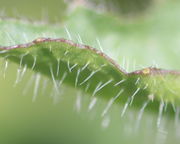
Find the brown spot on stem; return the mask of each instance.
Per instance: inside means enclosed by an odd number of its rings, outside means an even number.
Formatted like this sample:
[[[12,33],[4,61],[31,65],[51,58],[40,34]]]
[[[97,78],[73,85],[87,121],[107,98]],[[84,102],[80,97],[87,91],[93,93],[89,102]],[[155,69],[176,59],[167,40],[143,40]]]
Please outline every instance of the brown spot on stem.
[[[150,74],[150,69],[148,68],[146,68],[142,70],[142,73],[146,75],[149,74]]]

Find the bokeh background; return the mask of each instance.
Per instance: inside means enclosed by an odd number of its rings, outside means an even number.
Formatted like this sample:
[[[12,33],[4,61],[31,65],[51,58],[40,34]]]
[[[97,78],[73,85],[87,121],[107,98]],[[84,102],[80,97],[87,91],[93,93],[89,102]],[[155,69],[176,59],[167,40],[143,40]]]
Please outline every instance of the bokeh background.
[[[142,121],[136,120],[141,110],[137,109],[129,108],[126,115],[122,118],[120,116],[123,105],[113,105],[107,117],[101,117],[101,113],[107,104],[105,100],[98,100],[97,104],[92,111],[88,111],[88,106],[91,100],[88,95],[80,92],[73,88],[66,86],[62,88],[59,103],[54,103],[52,96],[52,90],[53,84],[49,79],[41,75],[41,78],[38,92],[38,96],[35,102],[32,102],[34,87],[36,76],[32,71],[28,70],[21,82],[15,85],[16,77],[18,66],[14,64],[9,64],[8,69],[4,72],[4,61],[1,59],[0,94],[0,143],[7,144],[30,144],[34,143],[43,144],[75,143],[79,144],[84,143],[88,144],[131,143],[156,143],[179,144],[179,127],[175,121],[174,117],[163,116],[161,126],[159,129],[156,125],[158,113],[144,112]],[[115,38],[117,43],[112,46],[118,49],[117,45],[128,48],[121,53],[115,59],[122,65],[122,57],[126,54],[130,64],[129,69],[133,70],[134,57],[136,57],[136,62],[148,67],[153,63],[153,59],[157,58],[157,62],[160,66],[170,68],[179,69],[178,59],[179,45],[179,19],[178,21],[179,4],[178,0],[171,1],[169,0],[162,1],[158,0],[114,0],[112,4],[111,0],[89,1],[85,2],[85,6],[95,11],[108,14],[111,17],[115,17],[123,23],[120,28],[124,28],[115,34],[116,29],[108,26],[109,22],[104,22],[98,27],[94,27],[93,22],[98,23],[100,22],[93,19],[93,13],[88,13],[90,17],[82,17],[79,13],[71,14],[76,5],[80,4],[84,1],[80,1],[46,0],[16,0],[10,1],[4,0],[0,0],[0,16],[6,18],[28,19],[30,21],[44,21],[53,24],[67,24],[71,32],[79,32],[82,37],[86,37],[85,43],[95,46],[92,39],[97,37],[101,40],[103,48],[110,47],[111,43],[110,40]],[[79,96],[81,99],[81,109],[78,108],[76,103]],[[149,26],[151,32],[155,31],[148,36],[147,29],[146,25]],[[160,46],[161,50],[155,47],[166,40],[167,42]],[[144,42],[148,39],[152,40],[148,44]],[[151,54],[145,48],[149,46]],[[133,38],[128,39],[133,31]],[[132,49],[133,46],[142,49]],[[31,84],[28,87],[28,83],[33,79]],[[161,55],[164,48],[165,54]],[[123,43],[124,39],[129,41]],[[42,88],[47,84],[46,89]],[[138,122],[141,125],[137,128]],[[107,52],[112,50],[107,48]],[[82,22],[83,27],[79,26]],[[115,56],[112,52],[111,57]],[[70,14],[70,20],[67,19]],[[143,61],[144,57],[148,59]],[[138,30],[136,32],[136,24]],[[102,31],[99,27],[103,27]],[[155,51],[151,51],[153,47]],[[123,68],[127,68],[127,64]],[[104,38],[102,35],[106,35]],[[6,74],[4,79],[4,73]]]

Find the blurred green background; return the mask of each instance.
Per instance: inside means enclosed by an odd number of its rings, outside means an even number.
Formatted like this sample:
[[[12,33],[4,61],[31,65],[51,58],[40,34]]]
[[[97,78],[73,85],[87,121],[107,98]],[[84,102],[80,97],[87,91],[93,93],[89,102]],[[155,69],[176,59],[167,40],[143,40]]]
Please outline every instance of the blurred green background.
[[[43,20],[47,20],[53,22],[57,20],[59,22],[61,22],[62,18],[64,17],[67,6],[63,0],[24,0],[14,0],[12,1],[2,0],[0,1],[1,15],[3,15],[9,17],[25,18],[35,20],[39,20],[39,21]]]
[[[119,15],[126,17],[132,16],[131,17],[131,18],[137,14],[141,15],[154,5],[154,0],[12,0],[14,1],[1,0],[0,2],[1,14],[10,17],[22,17],[30,19],[45,20],[47,20],[51,22],[61,22],[61,21],[66,14],[71,4],[71,6],[72,6],[78,3],[84,4],[88,7],[93,7],[98,10],[103,10],[114,13],[114,14]],[[157,4],[159,0],[156,0],[156,4]]]
[[[115,144],[124,143],[144,143],[149,144],[153,143],[174,144],[179,143],[179,125],[176,118],[164,116],[161,122],[161,126],[157,129],[156,124],[159,113],[144,112],[142,120],[138,122],[138,117],[140,110],[129,108],[126,115],[122,118],[120,116],[123,106],[113,105],[110,111],[106,117],[101,117],[102,112],[107,104],[107,102],[99,99],[97,104],[92,111],[88,112],[88,106],[91,100],[91,98],[86,94],[82,93],[82,94],[73,88],[67,86],[63,86],[59,103],[55,104],[53,103],[52,92],[53,85],[51,81],[41,75],[40,86],[37,99],[34,103],[32,99],[34,88],[34,80],[28,89],[27,93],[23,96],[23,92],[34,73],[31,71],[26,72],[26,74],[22,81],[14,87],[18,66],[14,64],[10,64],[6,72],[6,78],[3,78],[4,72],[4,62],[2,59],[1,66],[2,64],[0,82],[0,143],[5,144],[30,144],[34,143],[41,144],[77,143],[78,144],[84,143],[89,144],[107,144],[111,143]],[[14,0],[10,1],[4,0],[0,0],[0,12],[2,17],[11,17],[42,21],[46,21],[52,23],[63,23],[67,18],[66,16],[76,3],[70,6],[70,5],[61,0]],[[127,1],[123,0],[119,1],[115,0],[111,6],[110,1],[101,1],[103,6],[107,7],[106,13],[110,10],[112,15],[123,16],[123,23],[134,23],[141,20],[143,23],[144,17],[152,18],[150,14],[154,12],[151,10],[146,13],[146,8],[155,7],[159,6],[159,1],[141,0],[137,0],[137,2],[130,0]],[[81,96],[81,109],[79,110],[76,105],[77,98]],[[67,22],[72,25],[72,29],[76,30],[76,26],[73,27],[71,20],[77,19],[76,14],[74,18]],[[47,88],[43,89],[46,80],[47,82]],[[78,22],[87,25],[82,20]],[[177,63],[176,66],[172,65],[172,67],[178,68]],[[162,16],[157,14],[157,19]],[[104,41],[101,45],[107,45]],[[133,55],[134,51],[128,55]],[[135,12],[136,18],[133,17]],[[163,18],[166,19],[166,14]],[[124,22],[124,19],[129,18]],[[139,122],[140,126],[137,128]],[[110,27],[109,29],[114,29]],[[108,124],[109,126],[105,128]]]

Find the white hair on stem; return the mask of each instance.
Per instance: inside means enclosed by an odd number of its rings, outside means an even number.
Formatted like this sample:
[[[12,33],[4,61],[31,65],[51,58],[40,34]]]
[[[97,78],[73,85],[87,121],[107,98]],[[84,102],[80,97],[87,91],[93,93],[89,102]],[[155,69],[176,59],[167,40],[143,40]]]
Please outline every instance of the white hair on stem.
[[[110,99],[107,105],[101,115],[102,117],[105,116],[105,115],[108,111],[116,99],[123,93],[124,89],[121,89],[116,96]]]
[[[35,82],[33,96],[32,100],[34,103],[37,97],[38,93],[38,92],[40,81],[41,76],[38,72],[38,74],[36,74],[35,78]]]

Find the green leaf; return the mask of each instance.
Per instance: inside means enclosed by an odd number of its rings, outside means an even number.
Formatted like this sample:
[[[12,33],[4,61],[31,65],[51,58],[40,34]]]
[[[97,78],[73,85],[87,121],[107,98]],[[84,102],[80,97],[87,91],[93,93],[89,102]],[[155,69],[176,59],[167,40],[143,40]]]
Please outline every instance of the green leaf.
[[[123,70],[110,58],[103,53],[99,51],[88,46],[74,43],[72,41],[61,39],[39,38],[30,43],[19,45],[14,46],[2,47],[0,52],[2,57],[6,59],[10,60],[19,64],[19,69],[17,77],[17,82],[20,81],[21,75],[23,73],[23,69],[30,68],[30,69],[45,75],[52,79],[57,95],[59,92],[59,90],[62,83],[68,84],[76,88],[82,89],[83,91],[88,93],[92,95],[93,97],[98,95],[104,98],[112,99],[114,103],[119,98],[122,93],[121,102],[125,102],[127,100],[130,106],[133,102],[137,106],[144,101],[151,100],[161,100],[168,102],[168,103],[179,104],[179,98],[180,90],[179,83],[180,73],[176,71],[169,71],[153,68],[147,68],[140,71],[133,72],[131,73],[127,73]],[[157,90],[156,87],[160,87]],[[135,101],[135,96],[137,97]]]
[[[99,89],[97,93],[104,84],[109,85],[101,92],[104,96],[111,97],[117,90],[113,92],[111,90],[113,86],[119,81],[125,79],[126,77],[125,73],[120,69],[117,66],[111,59],[104,54],[88,46],[76,44],[71,41],[63,39],[57,39],[39,38],[31,43],[9,47],[1,47],[1,56],[19,64],[20,69],[23,67],[27,67],[35,71],[45,75],[49,77],[53,80],[57,93],[62,82],[69,84],[74,87],[79,87],[85,91],[85,90],[91,94],[95,95],[97,86],[99,85]]]
[[[2,95],[1,106],[1,112],[3,120],[1,124],[1,133],[6,140],[19,143],[37,143],[36,139],[42,143],[58,143],[73,141],[73,143],[111,143],[116,141],[120,141],[126,143],[147,143],[147,138],[149,143],[153,143],[165,136],[168,143],[179,143],[178,109],[179,103],[179,72],[159,69],[152,67],[133,72],[127,73],[120,69],[110,60],[100,52],[77,43],[83,43],[98,48],[102,48],[105,53],[117,61],[117,63],[128,71],[133,71],[133,63],[139,64],[145,66],[151,66],[154,60],[161,67],[169,69],[179,69],[179,56],[177,55],[179,43],[178,36],[179,21],[178,14],[179,9],[175,2],[171,4],[163,5],[162,8],[156,9],[149,17],[132,22],[125,22],[114,17],[96,13],[90,10],[80,8],[70,15],[64,23],[67,27],[65,30],[62,25],[33,24],[25,21],[9,20],[0,20],[0,44],[3,46],[0,55],[6,60],[10,60],[18,64],[16,84],[20,81],[27,67],[31,70],[47,76],[54,84],[53,88],[59,93],[57,87],[61,85],[61,80],[65,77],[63,84],[66,84],[65,94],[66,100],[57,106],[51,105],[52,102],[41,94],[35,103],[31,103],[31,97],[21,97],[22,89],[13,88],[9,81],[13,81],[16,73],[11,72],[5,80],[1,79],[2,83],[1,88]],[[102,104],[104,99],[110,99],[110,102],[105,101],[106,105],[100,105],[94,108],[95,112],[99,114],[94,120],[91,120],[91,115],[94,111],[87,110],[91,105],[94,99],[90,99],[90,105],[85,99],[83,102],[83,109],[79,117],[72,111],[71,103],[77,89],[81,89],[81,91],[86,91],[94,98],[98,98],[101,104]],[[101,66],[102,68],[89,79],[93,84],[89,86],[87,81],[80,85],[94,71],[98,70]],[[127,58],[130,64],[130,69],[123,65],[123,57]],[[77,83],[76,82],[78,72],[90,61],[93,62],[88,65],[85,70],[80,72]],[[108,84],[94,94],[94,89],[106,83]],[[107,131],[102,131],[101,123],[105,127],[109,125],[108,121],[111,124]],[[122,117],[127,109],[127,117],[119,118],[119,109]],[[39,82],[39,74],[34,83],[36,88]],[[154,112],[152,113],[143,112],[145,108]],[[68,40],[58,39],[62,37],[73,40],[74,42]],[[38,37],[51,37],[52,39],[41,38],[37,39]],[[141,128],[134,124],[137,122],[140,123]],[[176,114],[175,123],[172,114]],[[170,115],[168,118],[169,107],[167,108],[170,104]],[[74,92],[68,85],[75,88]],[[120,94],[119,99],[115,99],[118,94]],[[97,112],[101,106],[104,109]],[[30,81],[29,78],[22,85]],[[111,105],[111,112],[107,113]],[[138,130],[134,130],[134,126],[137,126]],[[27,43],[35,39],[36,40],[29,44]],[[137,105],[138,109],[132,108]],[[58,63],[59,61],[59,74],[58,71]],[[117,105],[113,104],[114,99]],[[135,67],[136,71],[140,67]],[[89,104],[84,106],[84,102]],[[104,116],[99,119],[99,115]],[[84,93],[81,97],[85,98]],[[173,108],[175,113],[171,112]],[[80,137],[80,141],[76,139]],[[120,103],[123,103],[124,108]],[[12,45],[19,45],[13,47]],[[119,84],[117,82],[124,82]],[[66,50],[70,51],[69,54]],[[143,118],[141,122],[142,114]]]
[[[116,60],[119,65],[124,67],[123,57],[127,57],[131,65],[135,61],[139,64],[147,67],[152,65],[152,62],[158,58],[158,66],[166,68],[177,68],[180,66],[175,63],[179,57],[169,52],[173,48],[169,45],[177,40],[176,35],[177,35],[175,29],[168,33],[173,33],[173,37],[170,37],[164,33],[163,23],[169,24],[166,19],[164,23],[163,17],[153,16],[149,19],[128,24],[122,22],[111,16],[108,16],[96,13],[90,10],[79,8],[72,14],[68,18],[65,23],[70,29],[63,29],[62,26],[51,26],[44,24],[35,24],[33,25],[27,22],[19,22],[15,20],[0,20],[1,29],[1,33],[0,37],[1,45],[13,45],[31,41],[38,37],[46,36],[54,38],[64,37],[71,39],[76,39],[78,36],[79,43],[84,43],[96,47],[103,47],[103,51]],[[68,71],[65,83],[69,84],[74,87],[81,83],[92,74],[91,81],[92,84],[87,92],[94,95],[96,88],[110,81],[106,87],[97,93],[104,97],[111,98],[117,95],[120,88],[125,90],[124,97],[126,98],[132,96],[140,87],[142,94],[138,92],[137,95],[142,95],[143,99],[149,95],[154,95],[157,100],[161,99],[173,103],[179,103],[179,90],[178,82],[179,76],[176,74],[172,74],[173,72],[162,71],[157,69],[149,68],[149,74],[145,75],[142,74],[138,75],[128,76],[114,65],[104,57],[98,55],[99,52],[87,51],[87,53],[81,53],[82,49],[78,48],[83,46],[74,44],[76,46],[73,52],[73,45],[70,49],[68,43],[58,44],[55,42],[47,42],[35,44],[28,48],[28,52],[26,49],[21,50],[12,50],[12,53],[16,53],[12,59],[18,63],[20,63],[23,55],[23,61],[27,62],[29,68],[32,68],[35,60],[38,64],[33,69],[51,77],[53,73],[55,80],[60,80],[60,76],[55,75],[58,63],[63,67],[61,75]],[[149,49],[149,42],[154,43],[152,39],[158,40],[157,49]],[[114,87],[115,84],[122,80],[128,80],[122,86]],[[87,86],[87,81],[86,81],[80,86],[84,91]],[[90,64],[84,73],[80,72],[85,65]],[[69,72],[67,65],[74,68],[73,73]],[[161,28],[156,23],[156,27],[154,24],[157,20],[162,19],[160,22]],[[98,40],[97,44],[94,43],[96,37],[100,38],[101,45]],[[88,39],[85,39],[87,36],[84,32],[88,29]],[[1,55],[9,55],[11,50],[7,53]],[[151,74],[151,71],[156,73],[155,76]],[[66,48],[72,50],[70,54]],[[167,9],[164,5],[165,9],[161,9],[163,12]],[[27,47],[30,45],[26,44],[22,47]],[[147,90],[142,89],[148,85]],[[79,27],[79,22],[81,22],[82,27]],[[176,9],[170,13],[176,13]],[[67,51],[67,56],[63,55]],[[170,56],[165,55],[168,52]],[[173,59],[169,59],[169,57],[173,57]],[[49,70],[51,66],[52,72]],[[96,75],[92,75],[97,71]],[[158,90],[155,88],[160,86]],[[132,71],[133,66],[130,66]],[[175,45],[174,50],[177,49]],[[141,52],[143,48],[144,53]],[[79,35],[75,35],[76,32]],[[120,100],[123,102],[126,100]],[[165,39],[169,38],[168,41]],[[49,50],[51,47],[52,51]]]

